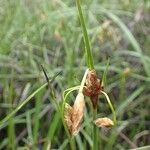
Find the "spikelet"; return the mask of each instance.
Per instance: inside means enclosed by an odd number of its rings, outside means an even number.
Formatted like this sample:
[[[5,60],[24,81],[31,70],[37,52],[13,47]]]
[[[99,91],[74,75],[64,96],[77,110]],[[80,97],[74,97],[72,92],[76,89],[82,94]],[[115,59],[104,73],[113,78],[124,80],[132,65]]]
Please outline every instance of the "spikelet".
[[[84,95],[90,97],[92,103],[94,108],[98,107],[97,106],[98,96],[100,93],[102,89],[102,86],[100,81],[97,77],[96,71],[93,69],[94,70],[89,70],[87,75],[86,80],[85,86],[83,91]]]
[[[101,88],[100,81],[97,77],[96,71],[94,70],[89,70],[89,71],[86,78],[86,87],[84,89],[84,93],[85,95],[90,97],[96,95],[98,95],[100,92]]]
[[[72,134],[75,135],[78,133],[82,119],[83,118],[85,105],[84,96],[82,93],[79,93],[77,96],[73,106],[73,110],[72,119],[73,122],[72,127]]]
[[[95,124],[99,127],[110,127],[114,125],[113,121],[110,119],[106,117],[102,118],[99,118],[94,121]]]
[[[71,135],[76,135],[79,131],[81,124],[82,119],[84,114],[85,103],[84,100],[84,96],[83,94],[79,92],[76,98],[73,106],[72,107],[68,104],[66,103],[65,107],[64,118],[69,131]]]

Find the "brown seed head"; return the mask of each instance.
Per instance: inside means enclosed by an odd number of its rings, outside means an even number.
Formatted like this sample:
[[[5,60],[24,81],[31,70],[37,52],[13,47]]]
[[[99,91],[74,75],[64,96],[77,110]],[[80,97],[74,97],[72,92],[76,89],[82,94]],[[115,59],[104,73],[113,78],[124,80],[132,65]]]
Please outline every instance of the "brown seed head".
[[[113,121],[110,119],[106,117],[102,118],[99,118],[94,121],[95,124],[99,127],[109,127],[114,125]]]
[[[97,75],[95,70],[89,70],[88,74],[87,75],[85,86],[84,90],[83,91],[84,95],[90,97],[94,108],[97,106],[98,95],[99,95],[102,88],[100,80],[97,78]]]
[[[79,93],[76,98],[74,104],[72,108],[69,104],[66,104],[65,109],[64,118],[67,126],[71,134],[72,135],[76,135],[79,131],[80,126],[84,113],[85,104],[84,99],[84,95],[81,93]]]
[[[86,85],[85,89],[84,87],[84,95],[89,96],[90,97],[94,95],[98,95],[100,93],[101,87],[100,81],[97,77],[96,71],[94,70],[90,70],[87,75],[85,86]]]

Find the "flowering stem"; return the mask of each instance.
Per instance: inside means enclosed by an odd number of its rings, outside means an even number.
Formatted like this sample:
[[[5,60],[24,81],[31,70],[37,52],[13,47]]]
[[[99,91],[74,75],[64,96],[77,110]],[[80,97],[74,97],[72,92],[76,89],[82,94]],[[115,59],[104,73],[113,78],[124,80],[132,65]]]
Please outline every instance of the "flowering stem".
[[[93,148],[91,149],[96,150],[98,149],[98,145],[97,132],[97,126],[96,128],[95,124],[93,124]],[[93,108],[93,123],[96,118],[97,114],[97,108]]]
[[[76,150],[75,142],[74,137],[71,136],[65,122],[64,118],[64,114],[62,112],[62,115],[61,115],[64,128],[68,138],[71,150]]]
[[[70,145],[71,143],[71,150],[76,150],[76,146],[74,136],[72,136],[71,139],[70,143],[71,141]]]
[[[76,0],[77,9],[78,9],[79,18],[83,34],[84,41],[85,47],[86,59],[88,68],[90,69],[94,69],[94,63],[92,54],[91,50],[91,46],[90,44],[88,35],[84,19],[81,6],[80,4],[80,0]],[[97,150],[98,148],[97,130],[96,126],[93,123],[93,150]],[[93,106],[93,122],[96,118],[97,114],[97,108],[94,108]],[[81,85],[80,89],[82,89],[82,87],[85,85],[81,83]],[[78,90],[80,91],[82,90]]]
[[[94,69],[94,65],[93,58],[91,50],[91,45],[90,44],[88,35],[84,19],[81,6],[80,4],[80,0],[76,0],[77,9],[78,9],[80,23],[82,28],[83,35],[85,46],[85,51],[87,58],[86,56],[87,61],[87,65],[89,69]]]

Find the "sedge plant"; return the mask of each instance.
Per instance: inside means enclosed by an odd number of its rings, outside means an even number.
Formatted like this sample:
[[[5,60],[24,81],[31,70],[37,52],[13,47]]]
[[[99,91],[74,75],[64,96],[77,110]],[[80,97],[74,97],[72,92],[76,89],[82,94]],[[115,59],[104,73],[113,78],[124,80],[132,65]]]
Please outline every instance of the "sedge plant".
[[[92,148],[93,150],[97,150],[99,149],[98,144],[98,134],[97,127],[108,127],[112,126],[116,124],[116,116],[114,108],[106,92],[103,91],[103,83],[106,77],[106,71],[105,71],[101,80],[97,78],[97,73],[94,67],[94,63],[90,42],[88,35],[81,6],[80,4],[80,0],[76,0],[76,4],[79,18],[84,40],[85,50],[86,57],[87,69],[84,74],[84,76],[81,82],[81,85],[67,89],[65,92],[64,90],[63,99],[62,109],[63,113],[63,121],[65,126],[65,130],[67,126],[67,134],[69,131],[69,139],[71,147],[72,150],[76,149],[75,146],[74,136],[77,135],[80,129],[81,124],[85,107],[85,100],[84,102],[85,97],[89,97],[91,101],[93,110],[92,109],[93,119],[93,130],[92,134],[93,140],[93,144]],[[102,118],[97,118],[97,111],[99,95],[102,94],[105,96],[108,103],[113,114],[113,121],[110,119],[106,117]],[[78,90],[78,93],[74,102],[73,106],[70,106],[66,101],[69,94],[75,90]],[[107,71],[108,65],[108,63],[106,69]]]

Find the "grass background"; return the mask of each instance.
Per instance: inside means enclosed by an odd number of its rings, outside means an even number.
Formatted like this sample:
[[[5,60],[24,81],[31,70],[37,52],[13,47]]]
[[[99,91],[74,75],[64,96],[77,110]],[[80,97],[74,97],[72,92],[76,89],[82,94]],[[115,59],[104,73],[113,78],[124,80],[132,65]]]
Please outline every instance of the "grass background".
[[[76,10],[75,1],[63,0],[65,1],[57,0],[0,0],[0,121],[6,116],[46,81],[40,66],[41,63],[46,69],[50,78],[59,71],[63,71],[55,80],[52,84],[59,102],[62,98],[62,93],[65,89],[79,84],[86,67],[84,52],[84,47],[81,30]],[[149,47],[150,39],[150,21],[149,17],[150,9],[150,2],[147,0],[112,0],[83,0],[82,4],[92,48],[94,62],[100,79],[106,67],[108,58],[110,59],[105,90],[109,95],[116,109],[118,123],[117,127],[109,130],[103,129],[99,129],[100,139],[99,141],[101,149],[112,150],[121,150],[145,146],[150,144],[150,133],[149,129],[150,125],[149,111],[150,105],[150,51]],[[45,88],[39,92],[23,107],[14,116],[0,126],[0,149],[44,149],[47,145],[54,149],[69,149],[67,139],[60,118],[59,112],[56,111],[54,106],[51,102],[49,91]],[[78,149],[87,149],[92,145],[91,132],[92,125],[90,124],[91,118],[89,101],[87,98],[87,107],[81,132],[76,137],[76,144]],[[98,115],[102,117],[112,115],[103,97],[100,97]],[[73,93],[70,97],[70,103],[72,103],[75,95]]]

